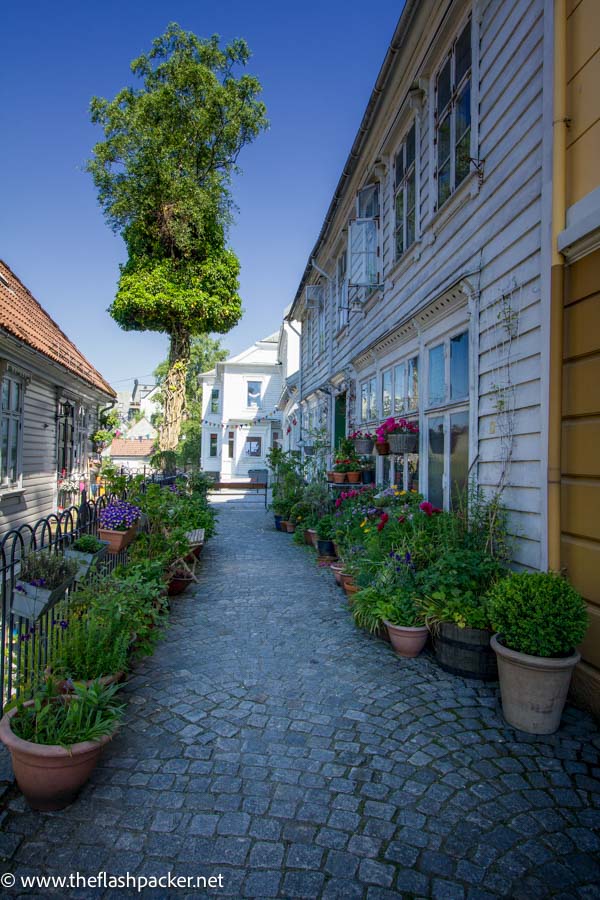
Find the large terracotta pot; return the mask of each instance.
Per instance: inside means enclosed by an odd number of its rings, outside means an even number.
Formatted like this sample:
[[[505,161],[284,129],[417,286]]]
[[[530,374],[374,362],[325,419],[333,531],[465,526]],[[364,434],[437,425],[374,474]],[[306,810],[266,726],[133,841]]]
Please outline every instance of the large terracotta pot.
[[[348,482],[355,484],[360,482],[361,478],[361,474],[360,470],[358,471],[353,471],[346,473]]]
[[[396,626],[386,620],[384,620],[390,639],[393,648],[398,655],[407,658],[413,658],[419,655],[426,643],[429,633],[426,626],[409,627],[407,626]]]
[[[341,484],[346,482],[346,477],[347,473],[343,472],[332,472],[334,483]]]
[[[576,651],[566,657],[550,658],[533,656],[508,649],[499,640],[497,634],[491,638],[491,646],[497,657],[503,714],[508,724],[526,733],[542,735],[555,733],[559,726],[573,671],[581,657]]]
[[[343,568],[343,566],[334,563],[330,567],[333,574],[337,583],[341,586],[341,575]]]
[[[11,720],[18,710],[13,707],[0,721],[0,739],[10,751],[14,773],[18,785],[30,806],[35,810],[44,811],[52,811],[64,808],[74,800],[96,766],[103,748],[114,735],[107,735],[97,741],[91,741],[74,744],[68,750],[58,745],[43,745],[25,741],[15,735],[11,729]],[[30,706],[34,701],[28,701],[25,705]]]
[[[194,579],[188,575],[182,574],[173,576],[170,578],[167,589],[168,596],[177,596],[183,593],[192,583]]]
[[[109,529],[99,529],[99,539],[108,543],[108,553],[117,554],[123,550],[132,542],[136,535],[138,526],[136,522],[125,531],[117,531]]]

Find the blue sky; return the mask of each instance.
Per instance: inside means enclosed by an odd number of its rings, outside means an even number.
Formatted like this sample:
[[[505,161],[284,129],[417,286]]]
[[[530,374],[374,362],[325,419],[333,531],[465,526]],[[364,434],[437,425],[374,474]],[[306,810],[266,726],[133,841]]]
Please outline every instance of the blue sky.
[[[308,0],[301,4],[232,0],[209,3],[199,0],[103,0],[99,3],[39,1],[7,4],[3,12],[2,77],[0,83],[2,138],[0,142],[0,255],[96,367],[120,390],[128,386],[127,379],[147,377],[166,352],[167,336],[121,331],[105,311],[113,298],[124,249],[121,239],[109,230],[97,205],[95,189],[83,166],[100,134],[89,122],[88,108],[91,95],[111,97],[125,84],[134,83],[128,66],[172,20],[203,37],[218,32],[224,41],[244,36],[254,54],[248,69],[261,80],[271,126],[239,159],[244,174],[236,180],[235,196],[239,211],[229,239],[242,264],[241,289],[245,314],[239,325],[222,339],[225,346],[234,353],[279,327],[282,310],[294,296],[402,8],[402,2],[385,2],[373,7],[361,0],[330,0],[325,4]]]

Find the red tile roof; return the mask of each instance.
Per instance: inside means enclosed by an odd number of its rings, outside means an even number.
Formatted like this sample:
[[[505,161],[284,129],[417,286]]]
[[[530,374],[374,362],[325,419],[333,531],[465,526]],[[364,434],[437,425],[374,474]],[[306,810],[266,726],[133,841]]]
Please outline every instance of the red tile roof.
[[[64,333],[7,265],[0,259],[0,327],[25,344],[44,355],[111,397],[116,397],[116,393],[110,385],[83,355]]]
[[[144,457],[151,456],[154,452],[155,439],[137,439],[115,438],[111,444],[109,450],[111,457]]]

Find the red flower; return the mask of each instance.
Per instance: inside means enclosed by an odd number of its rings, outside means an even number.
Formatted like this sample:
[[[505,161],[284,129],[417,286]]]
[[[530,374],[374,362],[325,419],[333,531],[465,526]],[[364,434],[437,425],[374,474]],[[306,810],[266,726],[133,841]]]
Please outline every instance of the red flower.
[[[380,518],[380,520],[378,524],[377,525],[377,531],[380,532],[382,531],[389,519],[389,515],[387,513],[383,513]]]
[[[406,518],[403,514],[401,517],[400,515],[397,519],[399,523],[404,523]]]
[[[335,502],[335,507],[338,508],[341,506],[342,501],[339,497]]]
[[[431,516],[435,513],[441,513],[442,511],[441,509],[434,506],[428,501],[423,501],[419,507],[427,516]]]

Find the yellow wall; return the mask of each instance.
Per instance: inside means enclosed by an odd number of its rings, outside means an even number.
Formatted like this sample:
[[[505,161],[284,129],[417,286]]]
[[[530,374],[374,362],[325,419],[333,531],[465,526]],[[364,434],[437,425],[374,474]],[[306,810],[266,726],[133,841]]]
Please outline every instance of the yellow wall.
[[[567,206],[572,205],[600,185],[600,104],[598,100],[600,88],[600,0],[570,0],[567,7],[567,105],[568,115],[571,120],[567,142]]]

